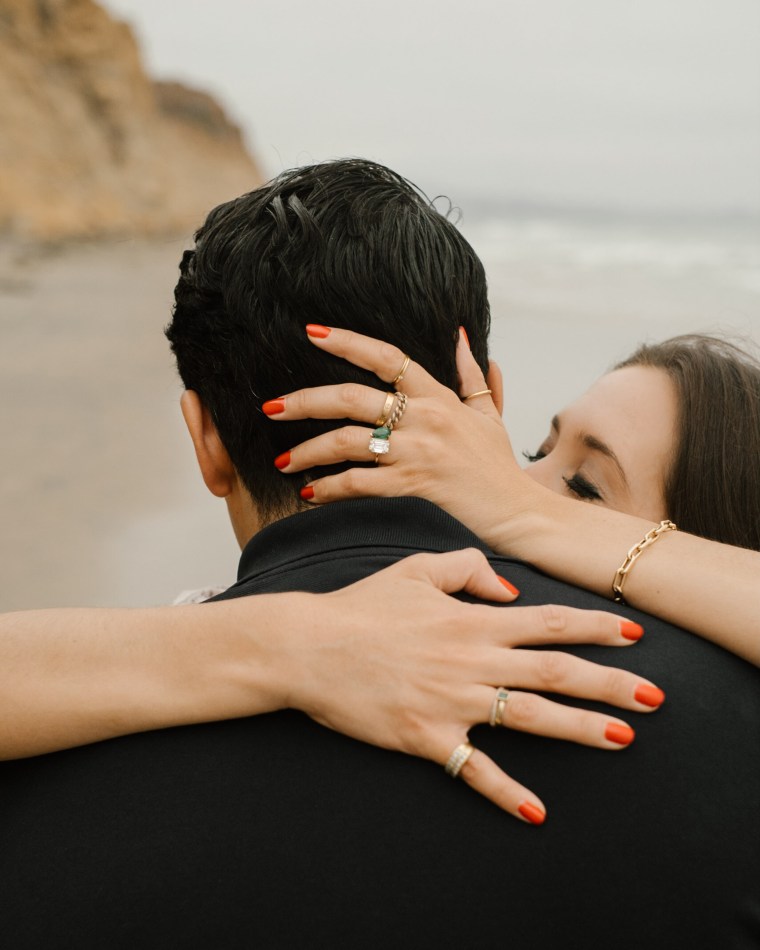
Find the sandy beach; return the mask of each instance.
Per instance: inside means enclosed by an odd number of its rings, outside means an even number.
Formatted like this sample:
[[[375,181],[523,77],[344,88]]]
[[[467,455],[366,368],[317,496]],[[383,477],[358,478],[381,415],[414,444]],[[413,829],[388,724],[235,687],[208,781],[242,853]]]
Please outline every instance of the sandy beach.
[[[180,388],[162,330],[169,316],[177,263],[186,241],[127,241],[96,246],[74,245],[48,252],[11,246],[0,247],[0,392],[2,447],[0,482],[3,530],[0,534],[0,609],[66,605],[130,605],[168,603],[181,589],[234,581],[238,553],[223,503],[211,497],[201,482],[178,409]],[[489,277],[493,316],[492,350],[504,367],[507,384],[507,417],[516,450],[536,447],[553,412],[641,339],[659,339],[681,331],[725,329],[760,342],[760,235],[756,222],[687,225],[533,218],[465,220],[463,229],[484,260]]]

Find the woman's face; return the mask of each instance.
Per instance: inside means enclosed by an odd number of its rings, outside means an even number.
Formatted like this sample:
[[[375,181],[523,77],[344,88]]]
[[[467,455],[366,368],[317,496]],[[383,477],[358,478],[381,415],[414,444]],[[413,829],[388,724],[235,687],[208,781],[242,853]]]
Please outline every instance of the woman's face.
[[[665,508],[664,487],[676,448],[677,400],[675,388],[665,372],[654,367],[632,366],[611,372],[600,379],[583,395],[552,420],[550,432],[525,471],[538,482],[559,493],[654,521],[661,521],[669,516]]]

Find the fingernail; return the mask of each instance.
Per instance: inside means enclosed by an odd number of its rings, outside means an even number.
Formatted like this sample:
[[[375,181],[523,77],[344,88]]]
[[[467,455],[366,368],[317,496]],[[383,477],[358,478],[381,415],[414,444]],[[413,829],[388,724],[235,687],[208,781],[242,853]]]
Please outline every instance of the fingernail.
[[[264,402],[262,406],[262,411],[269,416],[282,413],[285,409],[285,400],[281,398],[274,399]]]
[[[277,457],[274,461],[275,466],[279,469],[283,469],[289,465],[291,460],[291,451],[286,451]]]
[[[518,811],[526,820],[535,825],[540,825],[544,823],[546,816],[545,812],[539,807],[529,802],[523,802],[518,807]]]
[[[629,745],[633,740],[635,736],[634,730],[629,726],[616,723],[609,723],[605,730],[605,738],[609,741],[625,746]]]
[[[634,694],[634,698],[639,702],[650,707],[658,707],[664,702],[665,696],[664,692],[660,689],[654,686],[646,684],[642,684],[637,687]]]
[[[518,589],[502,576],[496,575],[499,581],[508,591],[516,596],[518,596],[520,592]]]
[[[328,337],[332,329],[321,325],[311,324],[307,324],[306,329],[307,335],[314,338],[318,338],[322,339]]]
[[[311,486],[306,486],[300,490],[300,495],[303,500],[309,500],[313,499],[314,495],[314,488]]]
[[[466,331],[464,327],[460,325],[459,329],[463,337],[465,342],[467,345],[468,349],[472,349],[471,348],[468,336]]]
[[[639,640],[643,635],[644,631],[642,626],[630,620],[620,619],[620,634],[625,638],[634,641]]]

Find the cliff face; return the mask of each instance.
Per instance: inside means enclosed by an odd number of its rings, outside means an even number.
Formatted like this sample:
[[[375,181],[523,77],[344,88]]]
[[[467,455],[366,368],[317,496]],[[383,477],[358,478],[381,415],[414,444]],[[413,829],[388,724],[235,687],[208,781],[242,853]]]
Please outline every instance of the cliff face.
[[[210,96],[175,83],[154,83],[145,75],[133,34],[128,26],[115,20],[93,0],[0,0],[0,233],[43,239],[104,235],[153,234],[184,230],[199,225],[204,212],[214,204],[261,184],[262,176],[243,145],[240,133]]]

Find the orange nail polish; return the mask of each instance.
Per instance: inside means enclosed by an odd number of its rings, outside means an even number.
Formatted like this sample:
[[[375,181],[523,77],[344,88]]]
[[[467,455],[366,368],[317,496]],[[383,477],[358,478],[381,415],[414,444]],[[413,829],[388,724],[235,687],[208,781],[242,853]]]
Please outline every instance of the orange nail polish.
[[[501,576],[497,575],[499,582],[509,591],[516,596],[520,593],[518,589],[507,580]]]
[[[306,486],[300,490],[300,495],[303,500],[309,500],[313,499],[314,495],[314,490],[312,486]]]
[[[306,328],[307,335],[311,337],[323,339],[330,335],[331,329],[322,325],[308,324]]]
[[[275,399],[264,402],[262,406],[262,411],[268,416],[282,413],[285,408],[285,400],[282,398]]]
[[[280,455],[275,459],[274,463],[277,468],[281,470],[288,466],[291,460],[291,451],[286,451]]]
[[[635,736],[634,730],[628,726],[610,722],[605,730],[605,738],[609,741],[625,746],[629,745],[633,740]]]
[[[657,687],[646,684],[642,684],[635,689],[634,697],[638,702],[651,707],[658,707],[664,702],[665,696],[664,692]]]
[[[620,632],[623,637],[630,640],[635,641],[639,640],[643,635],[644,631],[642,626],[630,620],[620,619]]]
[[[471,348],[467,332],[463,326],[460,326],[459,329],[467,345],[468,349],[472,349]]]
[[[518,811],[526,820],[535,825],[540,825],[544,823],[546,816],[545,812],[537,806],[529,802],[523,802],[518,807]]]

